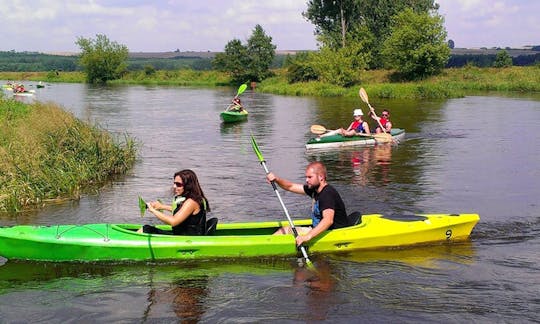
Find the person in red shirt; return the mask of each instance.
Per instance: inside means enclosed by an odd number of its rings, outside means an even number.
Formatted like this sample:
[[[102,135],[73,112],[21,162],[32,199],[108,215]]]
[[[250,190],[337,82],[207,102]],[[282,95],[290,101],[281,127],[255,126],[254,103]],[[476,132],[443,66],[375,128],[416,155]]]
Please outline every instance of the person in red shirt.
[[[377,117],[373,112],[372,110],[370,113],[371,117],[375,120],[379,120],[386,133],[390,133],[390,132],[392,128],[392,124],[390,120],[390,112],[386,109],[384,109],[381,114],[381,117]],[[378,124],[380,123],[377,123],[377,127],[375,128],[375,132],[378,133],[383,133],[383,131],[379,125]]]

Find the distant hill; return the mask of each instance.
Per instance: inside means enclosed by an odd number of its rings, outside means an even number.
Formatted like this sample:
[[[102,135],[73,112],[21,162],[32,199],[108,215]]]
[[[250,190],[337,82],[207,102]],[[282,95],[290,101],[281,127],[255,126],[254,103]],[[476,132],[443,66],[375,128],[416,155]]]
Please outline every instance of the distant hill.
[[[157,70],[172,70],[183,69],[206,70],[212,69],[212,60],[218,52],[204,51],[177,51],[166,52],[130,52],[128,60],[128,70],[133,71],[142,70],[150,66]],[[46,53],[30,52],[0,51],[0,71],[23,72],[46,71],[76,71],[81,69],[77,62],[79,53],[73,52],[52,52]],[[512,57],[513,65],[522,66],[540,64],[540,46],[531,46],[528,48],[518,49],[504,48],[484,48],[478,49],[456,48],[452,49],[449,61],[445,67],[459,67],[471,64],[480,67],[487,67],[492,66],[498,52],[504,50]],[[276,56],[272,64],[272,68],[282,67],[287,55],[292,55],[308,50],[281,50],[276,52]]]
[[[184,58],[214,58],[218,52],[206,51],[171,51],[167,52],[130,52],[129,55],[130,58],[139,59],[161,59]],[[47,52],[42,54],[62,56],[76,56],[80,53],[73,52]],[[276,51],[276,55],[285,55],[289,54],[293,55],[297,53],[306,50],[280,50]]]
[[[455,48],[451,50],[451,55],[496,55],[500,51],[505,50],[509,55],[513,57],[517,57],[523,55],[534,55],[540,52],[540,51],[536,51],[531,49],[514,49],[510,48],[506,49],[502,48],[489,48],[491,49],[485,48],[476,49],[460,48]]]

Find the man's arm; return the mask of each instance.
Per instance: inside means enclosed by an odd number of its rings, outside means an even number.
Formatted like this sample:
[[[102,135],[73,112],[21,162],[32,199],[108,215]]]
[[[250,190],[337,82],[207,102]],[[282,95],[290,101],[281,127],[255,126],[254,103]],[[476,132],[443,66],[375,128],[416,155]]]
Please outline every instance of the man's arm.
[[[294,183],[290,181],[276,176],[272,173],[271,172],[267,174],[267,180],[270,182],[274,181],[276,183],[283,189],[292,192],[300,194],[305,194],[303,186],[303,184]]]
[[[316,227],[312,229],[305,235],[300,235],[296,238],[296,242],[298,246],[308,241],[317,236],[323,232],[327,230],[332,226],[335,212],[335,210],[329,208],[322,211],[323,218]]]

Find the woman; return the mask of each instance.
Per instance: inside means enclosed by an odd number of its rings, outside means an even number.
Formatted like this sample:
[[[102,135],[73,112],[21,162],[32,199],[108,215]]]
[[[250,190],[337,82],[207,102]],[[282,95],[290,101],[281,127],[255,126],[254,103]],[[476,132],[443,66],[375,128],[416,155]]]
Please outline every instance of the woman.
[[[368,123],[363,120],[363,113],[361,109],[355,109],[353,112],[353,116],[354,120],[349,126],[346,130],[341,128],[338,132],[343,136],[353,136],[357,134],[358,133],[363,133],[369,135],[370,131]]]
[[[162,230],[150,225],[144,225],[140,232],[155,234],[194,235],[204,235],[206,224],[206,212],[210,211],[210,207],[199,184],[196,174],[191,170],[187,169],[174,173],[174,184],[175,199],[172,205],[165,205],[158,201],[148,203],[148,210],[163,222],[172,226],[172,232]],[[163,213],[164,210],[172,212],[172,215]]]
[[[319,136],[320,137],[324,137],[339,134],[343,136],[353,136],[357,135],[361,133],[364,134],[369,135],[371,134],[368,123],[363,120],[363,113],[361,109],[355,109],[353,112],[353,116],[354,120],[347,129],[341,128],[331,131]]]

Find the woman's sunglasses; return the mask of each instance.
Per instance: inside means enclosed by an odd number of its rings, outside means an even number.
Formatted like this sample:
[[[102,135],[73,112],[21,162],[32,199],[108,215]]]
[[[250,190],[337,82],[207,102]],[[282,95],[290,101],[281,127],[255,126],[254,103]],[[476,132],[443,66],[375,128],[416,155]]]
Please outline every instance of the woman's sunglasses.
[[[185,185],[183,183],[179,182],[175,182],[173,183],[174,185],[175,186],[179,188],[183,187]]]

